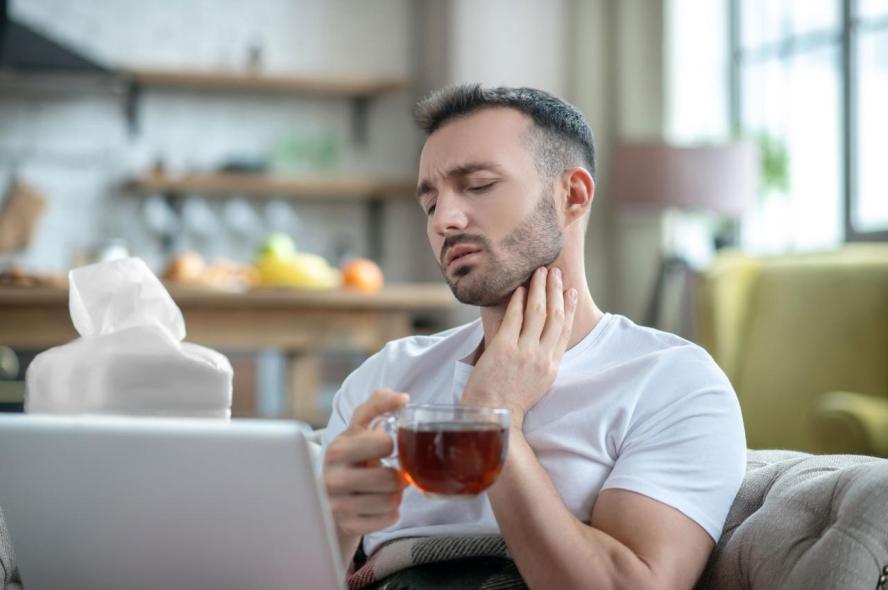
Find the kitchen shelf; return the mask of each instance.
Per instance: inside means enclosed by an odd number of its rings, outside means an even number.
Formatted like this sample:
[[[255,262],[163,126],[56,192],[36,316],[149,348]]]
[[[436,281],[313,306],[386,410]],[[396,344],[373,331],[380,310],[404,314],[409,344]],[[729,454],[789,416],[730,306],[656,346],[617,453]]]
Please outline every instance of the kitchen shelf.
[[[409,86],[406,80],[394,77],[341,76],[283,75],[256,74],[219,71],[192,71],[153,69],[133,69],[126,72],[135,83],[146,86],[191,89],[198,89],[253,92],[284,93],[314,95],[330,95],[350,97],[369,97],[402,90]]]
[[[256,199],[276,197],[291,200],[331,202],[336,201],[363,201],[367,209],[367,232],[370,258],[379,259],[382,255],[382,221],[384,201],[412,198],[415,191],[415,183],[404,180],[389,180],[353,175],[319,176],[291,176],[262,173],[194,173],[178,176],[150,173],[124,183],[125,190],[141,195],[152,194],[162,194],[177,211],[182,204],[181,197],[197,194],[212,198],[239,196]],[[163,243],[164,250],[171,249],[171,242]]]
[[[149,174],[125,183],[127,190],[138,193],[159,193],[167,195],[199,194],[209,196],[224,196],[237,195],[255,198],[275,196],[298,200],[364,200],[399,199],[412,196],[415,190],[414,183],[404,180],[383,180],[360,176],[339,175],[335,176],[292,176],[258,173],[194,173],[181,176],[173,176],[161,174]]]
[[[138,100],[143,88],[156,87],[186,90],[198,90],[231,92],[343,97],[351,101],[353,114],[352,118],[353,134],[359,146],[366,144],[367,126],[367,112],[370,99],[386,93],[397,92],[410,88],[406,79],[392,76],[367,76],[353,75],[349,76],[270,74],[242,72],[134,68],[124,71],[124,76],[129,82],[125,109],[131,133],[135,133],[138,127],[136,112]]]
[[[428,283],[400,283],[388,284],[377,293],[364,293],[344,288],[326,289],[311,289],[258,287],[242,292],[235,292],[184,285],[175,282],[165,281],[165,285],[176,303],[182,306],[204,306],[243,309],[284,307],[289,309],[370,311],[399,310],[419,311],[451,308],[454,303],[453,295],[448,287],[440,282]],[[53,305],[64,307],[66,314],[69,294],[67,287],[0,285],[0,310],[9,310],[23,306],[27,307]],[[0,326],[0,334],[6,328]]]

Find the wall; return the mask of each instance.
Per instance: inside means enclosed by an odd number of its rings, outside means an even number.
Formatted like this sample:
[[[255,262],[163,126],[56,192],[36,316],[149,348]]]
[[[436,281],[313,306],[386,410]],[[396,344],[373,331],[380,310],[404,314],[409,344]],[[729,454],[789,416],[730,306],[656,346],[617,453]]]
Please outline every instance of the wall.
[[[478,81],[487,85],[532,86],[563,96],[566,89],[567,66],[566,57],[568,48],[564,42],[567,23],[566,1],[561,0],[454,0],[451,21],[453,55],[450,74],[452,82]]]
[[[615,54],[616,39],[612,26],[616,12],[616,4],[608,0],[575,0],[570,7],[571,13],[569,35],[571,61],[569,65],[569,94],[573,102],[584,112],[595,136],[597,165],[596,188],[589,224],[587,228],[585,257],[589,287],[596,302],[603,309],[611,310],[617,298],[616,286],[611,277],[614,271],[613,244],[615,238],[612,221],[615,210],[607,194],[607,186],[610,161],[610,148],[616,128],[614,113],[617,105],[617,87],[612,81],[616,71]]]
[[[572,69],[572,88],[576,103],[587,115],[596,134],[599,164],[599,180],[587,237],[587,270],[593,294],[604,309],[623,314],[640,323],[644,318],[658,263],[662,236],[660,215],[620,211],[609,192],[608,179],[613,145],[620,140],[662,138],[665,124],[664,109],[663,0],[574,0],[572,10],[572,31],[574,62]]]
[[[102,237],[123,236],[156,268],[162,264],[158,239],[147,228],[139,199],[123,197],[118,185],[161,159],[170,170],[211,169],[229,157],[265,157],[283,137],[332,134],[343,146],[339,169],[377,173],[390,177],[414,178],[418,137],[408,117],[414,98],[410,91],[384,97],[371,103],[368,145],[362,149],[354,146],[350,136],[351,110],[346,100],[146,89],[139,105],[140,133],[132,138],[127,133],[121,97],[99,91],[5,92],[0,97],[0,187],[14,170],[50,201],[33,248],[17,259],[38,270],[64,270],[70,265],[73,252]],[[160,0],[153,2],[102,0],[71,2],[60,0],[12,1],[12,16],[107,63],[120,66],[207,69],[241,69],[253,44],[261,47],[263,69],[269,72],[386,74],[408,77],[414,72],[411,0],[379,0],[369,3],[340,0]],[[249,202],[265,230],[288,229],[296,234],[301,246],[331,257],[343,252],[366,253],[365,208],[352,204],[325,205],[281,202],[275,207]],[[416,231],[421,239],[423,219],[412,200],[387,206],[383,266],[390,281],[415,278],[420,264],[402,242]],[[249,260],[256,244],[240,239],[224,222],[207,245],[186,234],[179,247],[201,245],[231,259]],[[224,212],[221,201],[209,205],[219,217]]]

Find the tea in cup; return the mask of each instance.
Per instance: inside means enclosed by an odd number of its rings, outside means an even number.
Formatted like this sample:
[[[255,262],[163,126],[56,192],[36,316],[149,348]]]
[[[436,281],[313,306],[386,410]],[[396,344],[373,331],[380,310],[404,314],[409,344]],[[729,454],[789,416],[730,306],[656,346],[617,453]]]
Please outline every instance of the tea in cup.
[[[481,493],[494,483],[501,471],[506,457],[508,441],[508,431],[511,417],[508,409],[450,405],[408,405],[395,412],[378,417],[371,424],[371,428],[381,425],[394,438],[395,446],[394,454],[383,461],[386,465],[400,469],[405,475],[409,482],[426,495],[451,497],[455,496],[470,497]]]

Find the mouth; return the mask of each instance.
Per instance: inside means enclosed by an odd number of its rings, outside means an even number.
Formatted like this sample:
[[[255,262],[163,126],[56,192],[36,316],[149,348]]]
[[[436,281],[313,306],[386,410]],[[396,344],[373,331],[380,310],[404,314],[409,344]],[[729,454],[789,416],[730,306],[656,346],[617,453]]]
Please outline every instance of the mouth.
[[[481,249],[479,247],[466,244],[452,246],[447,252],[445,265],[447,268],[451,267],[454,263],[467,262],[473,254],[481,253]]]

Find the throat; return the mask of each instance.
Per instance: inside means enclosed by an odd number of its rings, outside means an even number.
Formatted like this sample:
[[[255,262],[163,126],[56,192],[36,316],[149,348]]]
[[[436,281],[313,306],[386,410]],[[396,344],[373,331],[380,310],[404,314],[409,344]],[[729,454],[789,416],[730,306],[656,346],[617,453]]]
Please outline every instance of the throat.
[[[469,365],[474,367],[476,365],[484,351],[485,347],[485,340],[483,337],[482,339],[476,348],[470,353],[459,362],[461,362]]]

